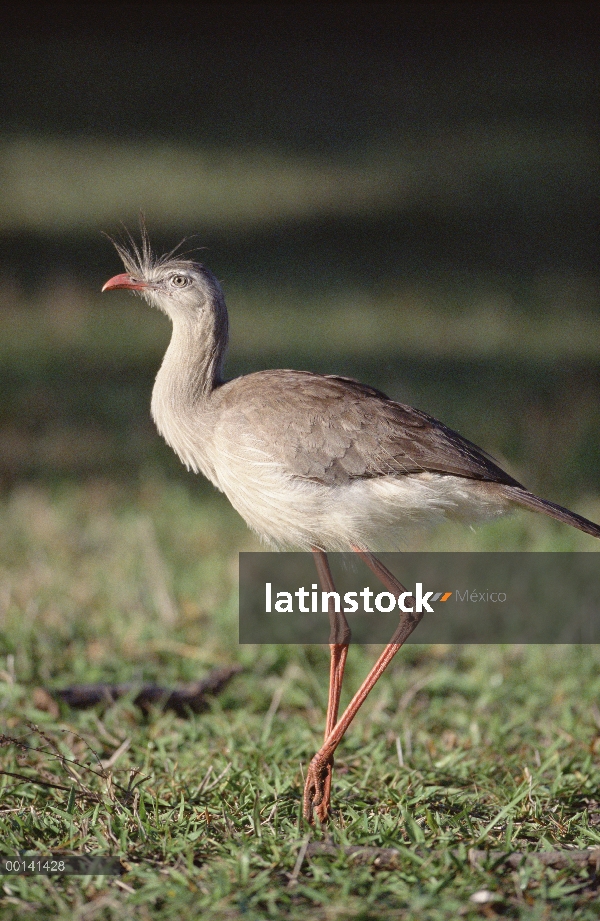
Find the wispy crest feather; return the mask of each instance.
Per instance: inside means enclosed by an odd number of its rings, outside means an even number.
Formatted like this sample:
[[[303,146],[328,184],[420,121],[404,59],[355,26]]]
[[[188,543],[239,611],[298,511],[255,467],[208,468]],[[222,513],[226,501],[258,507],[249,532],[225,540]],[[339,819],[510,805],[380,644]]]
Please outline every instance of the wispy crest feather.
[[[140,244],[124,224],[122,228],[122,239],[116,239],[108,234],[105,234],[117,251],[124,265],[126,272],[134,276],[148,277],[152,271],[165,266],[176,269],[186,269],[195,265],[194,261],[185,258],[192,250],[177,255],[181,248],[191,237],[186,236],[169,251],[161,256],[157,256],[152,249],[145,221],[144,215],[140,214],[139,224],[140,228]]]

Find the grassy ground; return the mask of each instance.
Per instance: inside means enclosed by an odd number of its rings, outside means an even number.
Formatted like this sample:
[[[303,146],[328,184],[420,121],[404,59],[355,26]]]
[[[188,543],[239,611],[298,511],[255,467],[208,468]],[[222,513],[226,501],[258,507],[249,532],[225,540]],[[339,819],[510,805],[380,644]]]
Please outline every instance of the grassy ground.
[[[12,489],[0,506],[2,651],[0,692],[3,732],[25,744],[6,743],[1,750],[1,768],[28,779],[1,776],[0,820],[2,852],[89,851],[121,855],[129,869],[122,878],[5,878],[2,917],[93,918],[179,918],[185,915],[218,918],[453,918],[457,917],[596,918],[599,909],[597,883],[588,870],[552,870],[530,862],[517,871],[470,865],[469,848],[530,851],[599,845],[600,655],[596,647],[416,647],[403,651],[370,698],[343,742],[335,768],[333,842],[401,848],[403,856],[399,870],[373,870],[344,857],[314,857],[297,867],[298,854],[309,832],[299,817],[303,770],[322,732],[326,702],[327,650],[316,647],[237,647],[236,551],[255,547],[253,539],[219,495],[153,477],[125,487],[99,479],[83,485],[22,486]],[[57,711],[39,689],[83,681],[152,679],[165,684],[202,677],[213,666],[240,662],[245,669],[205,713],[183,719],[157,710],[144,719],[129,700],[92,712]],[[575,533],[566,544],[553,524],[525,516],[481,531],[479,546],[536,549],[593,549],[593,542]],[[375,656],[375,649],[351,649],[346,698]],[[454,547],[474,546],[473,536],[456,535]]]
[[[507,124],[435,134],[431,129],[425,142],[419,133],[402,137],[402,144],[358,145],[351,156],[330,159],[278,152],[256,145],[252,151],[171,142],[134,144],[92,138],[73,140],[23,137],[0,140],[0,165],[7,187],[0,206],[0,232],[29,229],[54,233],[75,229],[96,230],[97,226],[137,220],[138,207],[133,203],[143,201],[150,213],[160,215],[162,225],[176,229],[190,222],[209,230],[226,228],[227,232],[280,222],[337,216],[397,214],[401,208],[462,205],[490,187],[500,171],[511,175],[513,182],[527,182],[532,172],[545,173],[550,169],[572,182],[574,166],[587,181],[597,162],[594,140],[585,130],[566,129],[540,134],[539,125]],[[564,197],[564,189],[545,189],[546,198],[553,193]]]

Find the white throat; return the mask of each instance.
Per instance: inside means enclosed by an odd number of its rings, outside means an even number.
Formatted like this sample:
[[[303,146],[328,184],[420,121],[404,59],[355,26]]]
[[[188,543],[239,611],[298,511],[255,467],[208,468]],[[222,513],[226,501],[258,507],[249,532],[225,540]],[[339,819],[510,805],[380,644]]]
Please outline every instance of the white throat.
[[[214,415],[211,404],[211,394],[219,382],[224,348],[215,340],[214,329],[207,328],[208,322],[192,323],[175,321],[173,325],[172,337],[154,384],[151,405],[152,416],[160,434],[178,455],[187,468],[202,473],[218,486],[214,465],[210,459],[214,426]]]

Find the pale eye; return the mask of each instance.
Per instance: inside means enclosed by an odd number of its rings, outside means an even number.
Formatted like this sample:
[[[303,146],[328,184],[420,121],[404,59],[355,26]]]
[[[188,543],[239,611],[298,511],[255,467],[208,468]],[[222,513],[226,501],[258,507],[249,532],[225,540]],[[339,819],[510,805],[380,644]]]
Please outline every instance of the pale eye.
[[[171,280],[172,285],[178,288],[183,288],[190,284],[190,280],[187,276],[181,275],[174,275]]]

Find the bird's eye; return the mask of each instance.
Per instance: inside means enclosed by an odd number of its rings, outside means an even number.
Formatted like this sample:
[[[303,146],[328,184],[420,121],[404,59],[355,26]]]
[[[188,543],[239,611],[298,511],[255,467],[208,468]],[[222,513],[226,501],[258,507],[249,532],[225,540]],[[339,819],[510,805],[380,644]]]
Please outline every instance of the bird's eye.
[[[171,282],[175,287],[182,288],[190,284],[190,281],[188,277],[184,275],[174,275],[171,280]]]

